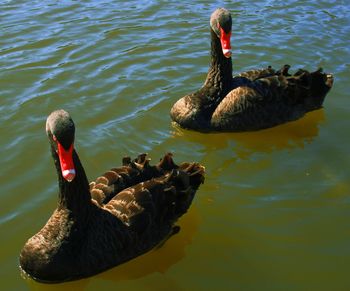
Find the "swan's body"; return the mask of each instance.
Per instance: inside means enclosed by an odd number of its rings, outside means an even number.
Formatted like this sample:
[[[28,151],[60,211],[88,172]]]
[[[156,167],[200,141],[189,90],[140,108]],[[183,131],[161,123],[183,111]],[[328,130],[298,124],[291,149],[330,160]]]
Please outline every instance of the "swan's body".
[[[211,30],[211,65],[205,82],[202,88],[191,94],[184,96],[175,103],[170,112],[171,118],[182,127],[202,131],[237,131],[256,130],[269,127],[299,118],[307,112],[321,107],[325,97],[334,82],[331,74],[324,74],[321,69],[311,73],[305,70],[300,70],[293,75],[288,74],[289,65],[284,66],[282,70],[276,71],[271,68],[246,72],[232,78],[232,65],[229,39],[232,25],[231,15],[227,10],[220,8],[213,13],[210,20]]]
[[[136,257],[150,250],[169,237],[177,229],[174,225],[177,219],[187,211],[199,186],[204,180],[204,168],[197,163],[184,163],[178,166],[173,162],[171,154],[167,154],[156,166],[150,166],[145,154],[132,161],[128,158],[123,159],[123,166],[110,170],[89,185],[87,178],[78,156],[74,149],[74,124],[67,112],[60,110],[52,113],[47,119],[47,133],[50,141],[53,158],[57,169],[59,185],[59,199],[57,208],[42,229],[27,241],[20,254],[20,267],[34,279],[45,282],[57,282],[77,279],[95,274]]]

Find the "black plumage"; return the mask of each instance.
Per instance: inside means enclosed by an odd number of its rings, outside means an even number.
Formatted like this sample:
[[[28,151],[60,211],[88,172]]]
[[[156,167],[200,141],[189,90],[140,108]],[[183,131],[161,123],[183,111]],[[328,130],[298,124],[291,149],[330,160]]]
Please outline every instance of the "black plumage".
[[[289,74],[290,65],[284,65],[281,69],[276,71],[270,67],[263,69],[247,71],[232,78],[232,64],[229,40],[232,22],[230,13],[226,9],[218,8],[211,16],[210,22],[211,40],[211,64],[204,85],[197,91],[181,98],[174,104],[170,112],[171,118],[181,126],[185,128],[201,131],[240,131],[257,130],[270,127],[300,118],[306,113],[321,107],[326,96],[333,84],[333,75],[323,73],[321,68],[312,73],[305,70],[299,70],[293,75]]]
[[[26,242],[20,254],[20,265],[23,271],[38,281],[47,282],[59,282],[77,279],[93,275],[134,258],[150,250],[163,242],[172,234],[178,231],[178,227],[174,225],[178,218],[188,210],[197,189],[204,180],[204,167],[197,163],[184,163],[177,166],[174,162],[171,154],[166,154],[156,166],[150,166],[146,153],[133,160],[127,157],[123,159],[123,165],[107,172],[89,185],[85,172],[73,145],[74,139],[74,123],[68,113],[62,110],[57,110],[49,115],[46,128],[51,147],[52,154],[58,175],[59,189],[58,205],[44,227]],[[68,152],[72,147],[71,156],[61,157],[63,151]],[[70,170],[65,169],[71,164]]]

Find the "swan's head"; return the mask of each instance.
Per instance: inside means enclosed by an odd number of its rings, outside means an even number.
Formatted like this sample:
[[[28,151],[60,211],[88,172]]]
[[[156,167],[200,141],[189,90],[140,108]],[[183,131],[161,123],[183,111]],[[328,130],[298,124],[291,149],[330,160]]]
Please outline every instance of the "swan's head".
[[[75,125],[68,112],[61,110],[56,110],[49,115],[46,122],[46,131],[51,145],[58,156],[61,169],[62,176],[66,181],[71,182],[75,177],[76,173],[73,160],[74,139],[75,133]]]
[[[231,44],[230,40],[232,27],[232,20],[231,15],[229,11],[223,8],[217,8],[212,14],[210,20],[210,25],[212,29],[220,40],[223,54],[226,58],[230,58],[232,53],[231,50]]]

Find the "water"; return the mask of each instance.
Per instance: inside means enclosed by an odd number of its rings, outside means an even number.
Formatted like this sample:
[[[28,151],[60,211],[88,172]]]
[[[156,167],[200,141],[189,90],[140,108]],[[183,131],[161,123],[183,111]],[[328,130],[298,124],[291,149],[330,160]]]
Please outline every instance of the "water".
[[[341,290],[349,290],[350,239],[349,156],[350,126],[349,76],[350,6],[348,1],[294,1],[196,1],[186,4],[179,1],[35,1],[7,0],[0,3],[0,162],[0,229],[1,233],[0,264],[0,290],[214,290]],[[77,126],[76,147],[90,179],[119,164],[124,155],[134,156],[141,152],[148,152],[155,162],[166,151],[173,151],[176,161],[194,160],[206,165],[207,178],[197,195],[190,211],[180,220],[181,232],[169,240],[162,248],[102,274],[76,282],[54,285],[40,284],[21,277],[18,267],[18,255],[25,241],[43,226],[56,206],[57,196],[56,176],[45,133],[45,120],[48,114],[59,107],[70,112]],[[209,63],[209,15],[221,5],[232,11],[234,28],[232,36],[234,72],[271,65],[277,67],[287,63],[294,69],[302,67],[312,70],[320,66],[335,75],[335,85],[325,100],[324,108],[310,113],[300,120],[271,129],[249,133],[204,134],[181,129],[171,124],[169,113],[172,104],[180,97],[199,88],[204,82]]]

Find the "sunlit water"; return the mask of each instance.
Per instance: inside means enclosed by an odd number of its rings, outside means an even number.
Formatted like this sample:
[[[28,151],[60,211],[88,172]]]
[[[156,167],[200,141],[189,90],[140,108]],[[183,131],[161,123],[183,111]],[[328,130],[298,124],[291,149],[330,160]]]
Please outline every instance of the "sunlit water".
[[[350,21],[350,4],[347,0],[323,1],[195,1],[185,4],[180,1],[30,1],[0,1],[0,162],[0,229],[1,235],[0,264],[0,290],[350,290],[350,202],[349,189],[350,101],[349,97]],[[112,167],[120,164],[122,156],[148,152],[155,163],[165,152],[172,151],[176,161],[194,160],[206,165],[207,179],[198,192],[190,211],[179,222],[182,229],[161,248],[121,266],[88,279],[57,285],[40,284],[21,276],[18,266],[18,255],[25,241],[42,227],[56,206],[57,196],[56,176],[45,133],[45,120],[50,111],[62,107],[71,113],[77,128],[76,146],[90,180]],[[169,115],[172,104],[180,97],[199,88],[204,81],[209,63],[209,17],[212,11],[223,5],[233,14],[233,32],[232,36],[234,73],[270,65],[277,67],[287,64],[312,70],[320,66],[335,75],[335,85],[325,100],[324,108],[310,113],[300,120],[271,129],[249,133],[204,134],[180,129],[172,124]]]

